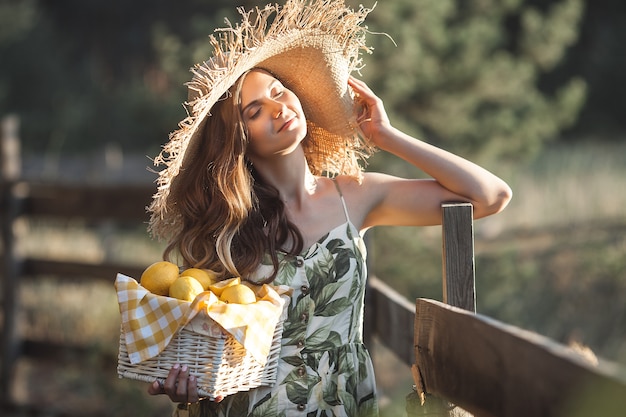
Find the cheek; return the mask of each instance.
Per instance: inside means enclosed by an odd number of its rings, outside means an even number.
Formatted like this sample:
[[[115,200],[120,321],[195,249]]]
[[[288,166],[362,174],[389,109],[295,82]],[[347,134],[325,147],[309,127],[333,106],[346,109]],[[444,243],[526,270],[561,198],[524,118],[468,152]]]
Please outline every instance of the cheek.
[[[247,130],[248,142],[252,145],[261,141],[266,135],[265,130],[263,125],[259,123],[249,123],[247,126]]]
[[[247,126],[247,140],[248,138],[247,153],[257,154],[262,145],[266,136],[264,133],[262,126],[253,123]]]
[[[302,106],[301,103],[296,95],[290,91],[289,94],[289,102],[287,105],[292,108],[297,112],[301,114],[303,114]]]

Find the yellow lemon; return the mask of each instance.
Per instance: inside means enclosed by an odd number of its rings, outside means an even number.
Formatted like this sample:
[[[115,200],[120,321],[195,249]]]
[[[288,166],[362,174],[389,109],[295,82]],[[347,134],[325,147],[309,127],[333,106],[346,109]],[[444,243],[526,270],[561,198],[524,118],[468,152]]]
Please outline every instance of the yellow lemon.
[[[169,296],[175,298],[182,300],[191,302],[196,298],[198,294],[202,293],[204,290],[201,283],[194,278],[190,276],[181,276],[174,281],[169,290]]]
[[[190,276],[194,278],[201,283],[204,289],[205,290],[209,289],[209,286],[215,283],[218,279],[216,273],[210,270],[206,269],[192,268],[184,270],[181,274],[181,276]]]
[[[250,304],[256,302],[256,296],[253,290],[247,286],[242,284],[238,284],[224,288],[220,297],[220,300],[227,303],[242,304]]]
[[[140,280],[140,284],[149,291],[154,294],[167,296],[169,292],[169,286],[179,277],[179,267],[171,262],[165,261],[160,261],[154,263],[146,268],[142,274]]]
[[[239,276],[234,278],[227,279],[225,280],[219,281],[209,286],[209,288],[213,293],[219,297],[220,296],[221,296],[223,290],[228,287],[241,284],[241,280]]]
[[[241,284],[246,286],[253,290],[253,291],[257,296],[258,298],[259,293],[263,286],[263,284],[255,284],[249,281],[245,281],[245,280],[241,282]]]

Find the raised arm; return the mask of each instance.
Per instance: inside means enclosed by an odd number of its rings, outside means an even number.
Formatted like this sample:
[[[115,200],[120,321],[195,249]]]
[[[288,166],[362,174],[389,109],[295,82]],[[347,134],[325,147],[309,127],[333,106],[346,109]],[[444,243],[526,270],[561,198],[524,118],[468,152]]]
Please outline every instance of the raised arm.
[[[393,127],[390,123],[382,102],[364,82],[351,77],[349,82],[357,97],[357,102],[361,109],[358,121],[363,134],[376,146],[409,162],[433,178],[426,180],[414,180],[402,179],[382,174],[368,174],[364,179],[362,189],[367,191],[358,198],[370,209],[364,216],[362,228],[377,225],[432,225],[441,223],[441,203],[453,201],[473,203],[475,219],[500,212],[508,203],[512,196],[512,191],[504,181],[485,169],[463,158],[412,137]]]

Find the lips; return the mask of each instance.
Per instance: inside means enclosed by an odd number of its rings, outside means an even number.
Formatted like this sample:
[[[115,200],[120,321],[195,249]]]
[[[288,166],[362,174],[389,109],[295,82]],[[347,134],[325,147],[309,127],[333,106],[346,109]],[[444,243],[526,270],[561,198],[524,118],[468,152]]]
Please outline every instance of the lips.
[[[292,118],[288,120],[279,128],[278,132],[281,132],[286,129],[292,124],[295,119],[295,117]]]

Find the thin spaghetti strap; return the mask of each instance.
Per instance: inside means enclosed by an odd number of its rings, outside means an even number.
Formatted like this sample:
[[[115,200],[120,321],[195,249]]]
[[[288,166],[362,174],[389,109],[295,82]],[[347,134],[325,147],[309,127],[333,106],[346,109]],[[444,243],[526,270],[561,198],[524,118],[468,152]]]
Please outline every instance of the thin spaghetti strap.
[[[334,178],[332,181],[334,184],[339,194],[342,204],[347,222],[350,222],[350,220],[347,208],[344,197],[338,184],[336,180]]]

